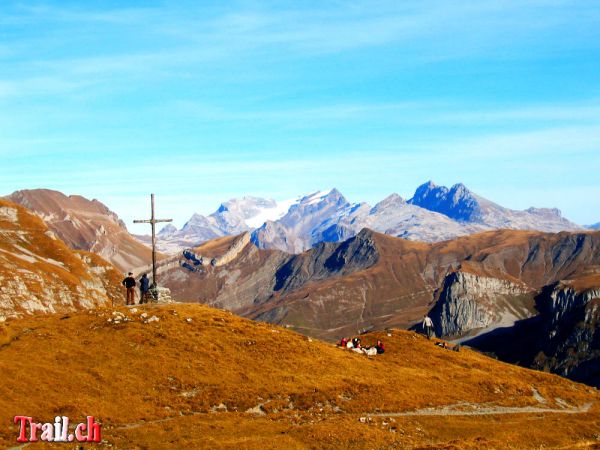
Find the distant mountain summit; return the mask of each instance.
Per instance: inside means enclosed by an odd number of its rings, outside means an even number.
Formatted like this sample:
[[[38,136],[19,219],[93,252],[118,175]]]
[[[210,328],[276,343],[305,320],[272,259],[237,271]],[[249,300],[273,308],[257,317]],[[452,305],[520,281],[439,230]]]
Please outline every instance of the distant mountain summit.
[[[268,221],[255,231],[252,236],[253,242],[260,248],[276,248],[293,253],[299,253],[326,239],[322,236],[324,229],[323,225],[328,223],[328,219],[343,217],[351,205],[337,189],[332,189],[328,191],[320,191],[301,198],[298,202],[293,204],[285,215],[276,221]]]
[[[450,188],[436,185],[431,181],[418,187],[412,199],[408,203],[443,214],[452,219],[461,223],[478,224],[487,229],[527,229],[552,232],[580,230],[582,227],[562,217],[561,211],[555,208],[537,208],[531,207],[524,211],[512,210],[501,206],[472,192],[462,183],[455,184]]]
[[[322,242],[339,242],[354,236],[364,228],[411,240],[430,242],[437,242],[487,230],[500,229],[528,229],[550,232],[582,230],[580,226],[563,218],[558,209],[544,208],[530,208],[524,211],[511,210],[473,193],[462,182],[449,187],[435,185],[434,181],[428,181],[417,188],[412,198],[408,202],[395,192],[373,206],[363,202],[351,203],[335,188],[314,193],[283,202],[257,197],[244,197],[227,201],[209,216],[194,214],[180,231],[169,228],[167,232],[160,234],[159,247],[164,251],[172,252],[185,247],[192,247],[210,239],[251,231],[253,242],[260,248],[275,248],[291,253],[300,253]]]
[[[172,253],[184,248],[192,247],[209,240],[225,236],[235,235],[258,228],[267,221],[280,219],[296,201],[291,200],[279,202],[271,199],[249,196],[228,200],[220,205],[217,210],[208,216],[194,213],[180,230],[170,224],[163,228],[157,235],[158,239],[157,245],[161,251]],[[135,236],[143,242],[149,244],[150,236]]]
[[[461,183],[456,184],[450,188],[443,186],[438,186],[430,180],[417,188],[413,198],[408,201],[408,203],[436,212],[443,214],[457,221],[472,222],[482,222],[484,209],[502,209],[501,207],[487,200],[475,195]]]

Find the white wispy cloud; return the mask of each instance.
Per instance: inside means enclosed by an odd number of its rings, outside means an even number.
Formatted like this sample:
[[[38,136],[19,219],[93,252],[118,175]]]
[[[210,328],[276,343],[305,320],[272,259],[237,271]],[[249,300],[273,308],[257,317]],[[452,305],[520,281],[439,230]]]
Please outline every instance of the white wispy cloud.
[[[395,43],[399,45],[397,64],[408,66],[425,62],[479,56],[500,55],[517,57],[522,43],[538,45],[540,54],[594,45],[592,39],[600,23],[599,13],[592,3],[582,2],[574,9],[567,3],[552,1],[508,2],[452,2],[426,1],[422,2],[355,2],[350,5],[326,5],[318,10],[304,9],[293,3],[268,9],[259,5],[213,8],[207,16],[199,6],[184,10],[176,7],[95,9],[91,7],[21,6],[3,19],[13,27],[21,23],[28,26],[37,23],[66,23],[70,25],[62,34],[42,28],[55,47],[66,47],[76,35],[104,37],[129,41],[127,47],[95,48],[96,54],[53,58],[41,54],[37,60],[20,64],[27,78],[36,78],[38,70],[48,71],[47,76],[74,90],[85,89],[83,78],[98,76],[97,81],[107,78],[119,84],[119,77],[134,75],[150,79],[158,73],[164,75],[170,69],[194,68],[203,63],[218,63],[214,70],[220,70],[234,59],[251,55],[255,62],[276,58],[284,61],[291,55],[308,57],[345,52]],[[563,37],[550,48],[544,43],[544,31],[565,31]],[[6,44],[0,41],[0,59],[3,47],[28,45],[18,37],[11,39],[9,32]],[[44,45],[43,38],[30,42],[31,50]],[[85,31],[89,23],[108,26]],[[22,93],[27,93],[27,86],[16,84]],[[6,73],[0,76],[5,83],[10,79]]]

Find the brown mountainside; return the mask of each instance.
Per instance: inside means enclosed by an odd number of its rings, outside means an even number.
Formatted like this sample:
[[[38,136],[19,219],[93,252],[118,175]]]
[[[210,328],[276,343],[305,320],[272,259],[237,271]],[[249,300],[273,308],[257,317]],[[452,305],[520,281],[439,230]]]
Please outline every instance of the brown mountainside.
[[[558,233],[506,230],[491,231],[433,244],[414,242],[388,236],[365,229],[355,237],[338,244],[321,244],[299,255],[289,255],[283,252],[261,250],[249,244],[229,263],[220,267],[204,267],[202,271],[192,272],[180,267],[172,268],[163,275],[163,280],[179,300],[198,301],[229,309],[248,317],[290,326],[306,334],[332,339],[367,328],[409,327],[432,307],[448,275],[457,271],[472,274],[480,278],[498,279],[517,284],[532,295],[543,287],[562,279],[569,279],[590,266],[600,264],[600,232]],[[197,254],[202,255],[202,246],[197,249]]]
[[[0,314],[2,318],[36,312],[62,312],[97,306],[121,301],[120,283],[121,277],[114,267],[95,254],[84,251],[73,251],[57,238],[41,219],[23,207],[0,198]]]
[[[85,250],[98,254],[124,272],[133,268],[146,265],[151,259],[151,250],[129,234],[125,225],[114,212],[97,200],[89,200],[81,196],[75,195],[67,196],[60,192],[46,189],[18,190],[6,198],[25,207],[39,215],[47,224],[50,229],[71,248],[78,250]]]

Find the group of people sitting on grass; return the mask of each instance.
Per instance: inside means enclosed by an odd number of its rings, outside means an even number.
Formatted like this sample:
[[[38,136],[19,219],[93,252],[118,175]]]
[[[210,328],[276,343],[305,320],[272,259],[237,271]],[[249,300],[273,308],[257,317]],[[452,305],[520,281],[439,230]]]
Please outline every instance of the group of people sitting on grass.
[[[459,344],[453,344],[455,345],[449,344],[444,341],[439,341],[441,342],[437,342],[435,345],[444,349],[451,350],[457,352],[459,352],[461,348],[461,345]]]
[[[374,356],[378,354],[382,354],[386,351],[384,345],[382,341],[378,340],[376,346],[369,346],[363,347],[361,344],[361,339],[356,337],[351,339],[346,338],[342,338],[339,344],[340,347],[350,349],[358,353],[363,353],[369,356]]]

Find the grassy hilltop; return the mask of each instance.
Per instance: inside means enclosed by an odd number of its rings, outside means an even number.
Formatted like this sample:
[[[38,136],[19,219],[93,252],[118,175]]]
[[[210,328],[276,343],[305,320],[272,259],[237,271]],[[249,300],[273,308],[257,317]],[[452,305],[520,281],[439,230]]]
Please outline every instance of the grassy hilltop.
[[[390,337],[381,332],[362,337],[365,344],[385,340],[386,354],[368,358],[269,324],[255,323],[204,305],[175,305],[136,307],[137,312],[123,307],[9,320],[0,325],[0,368],[4,378],[0,390],[1,447],[16,445],[17,428],[9,425],[14,415],[30,415],[39,421],[52,421],[55,415],[66,415],[76,422],[91,414],[103,422],[103,440],[119,448],[312,448],[335,447],[376,448],[540,448],[595,448],[600,442],[600,397],[595,389],[555,376],[508,365],[465,349],[457,353],[437,347],[430,341],[412,332],[393,330]],[[153,315],[160,320],[145,323]]]

